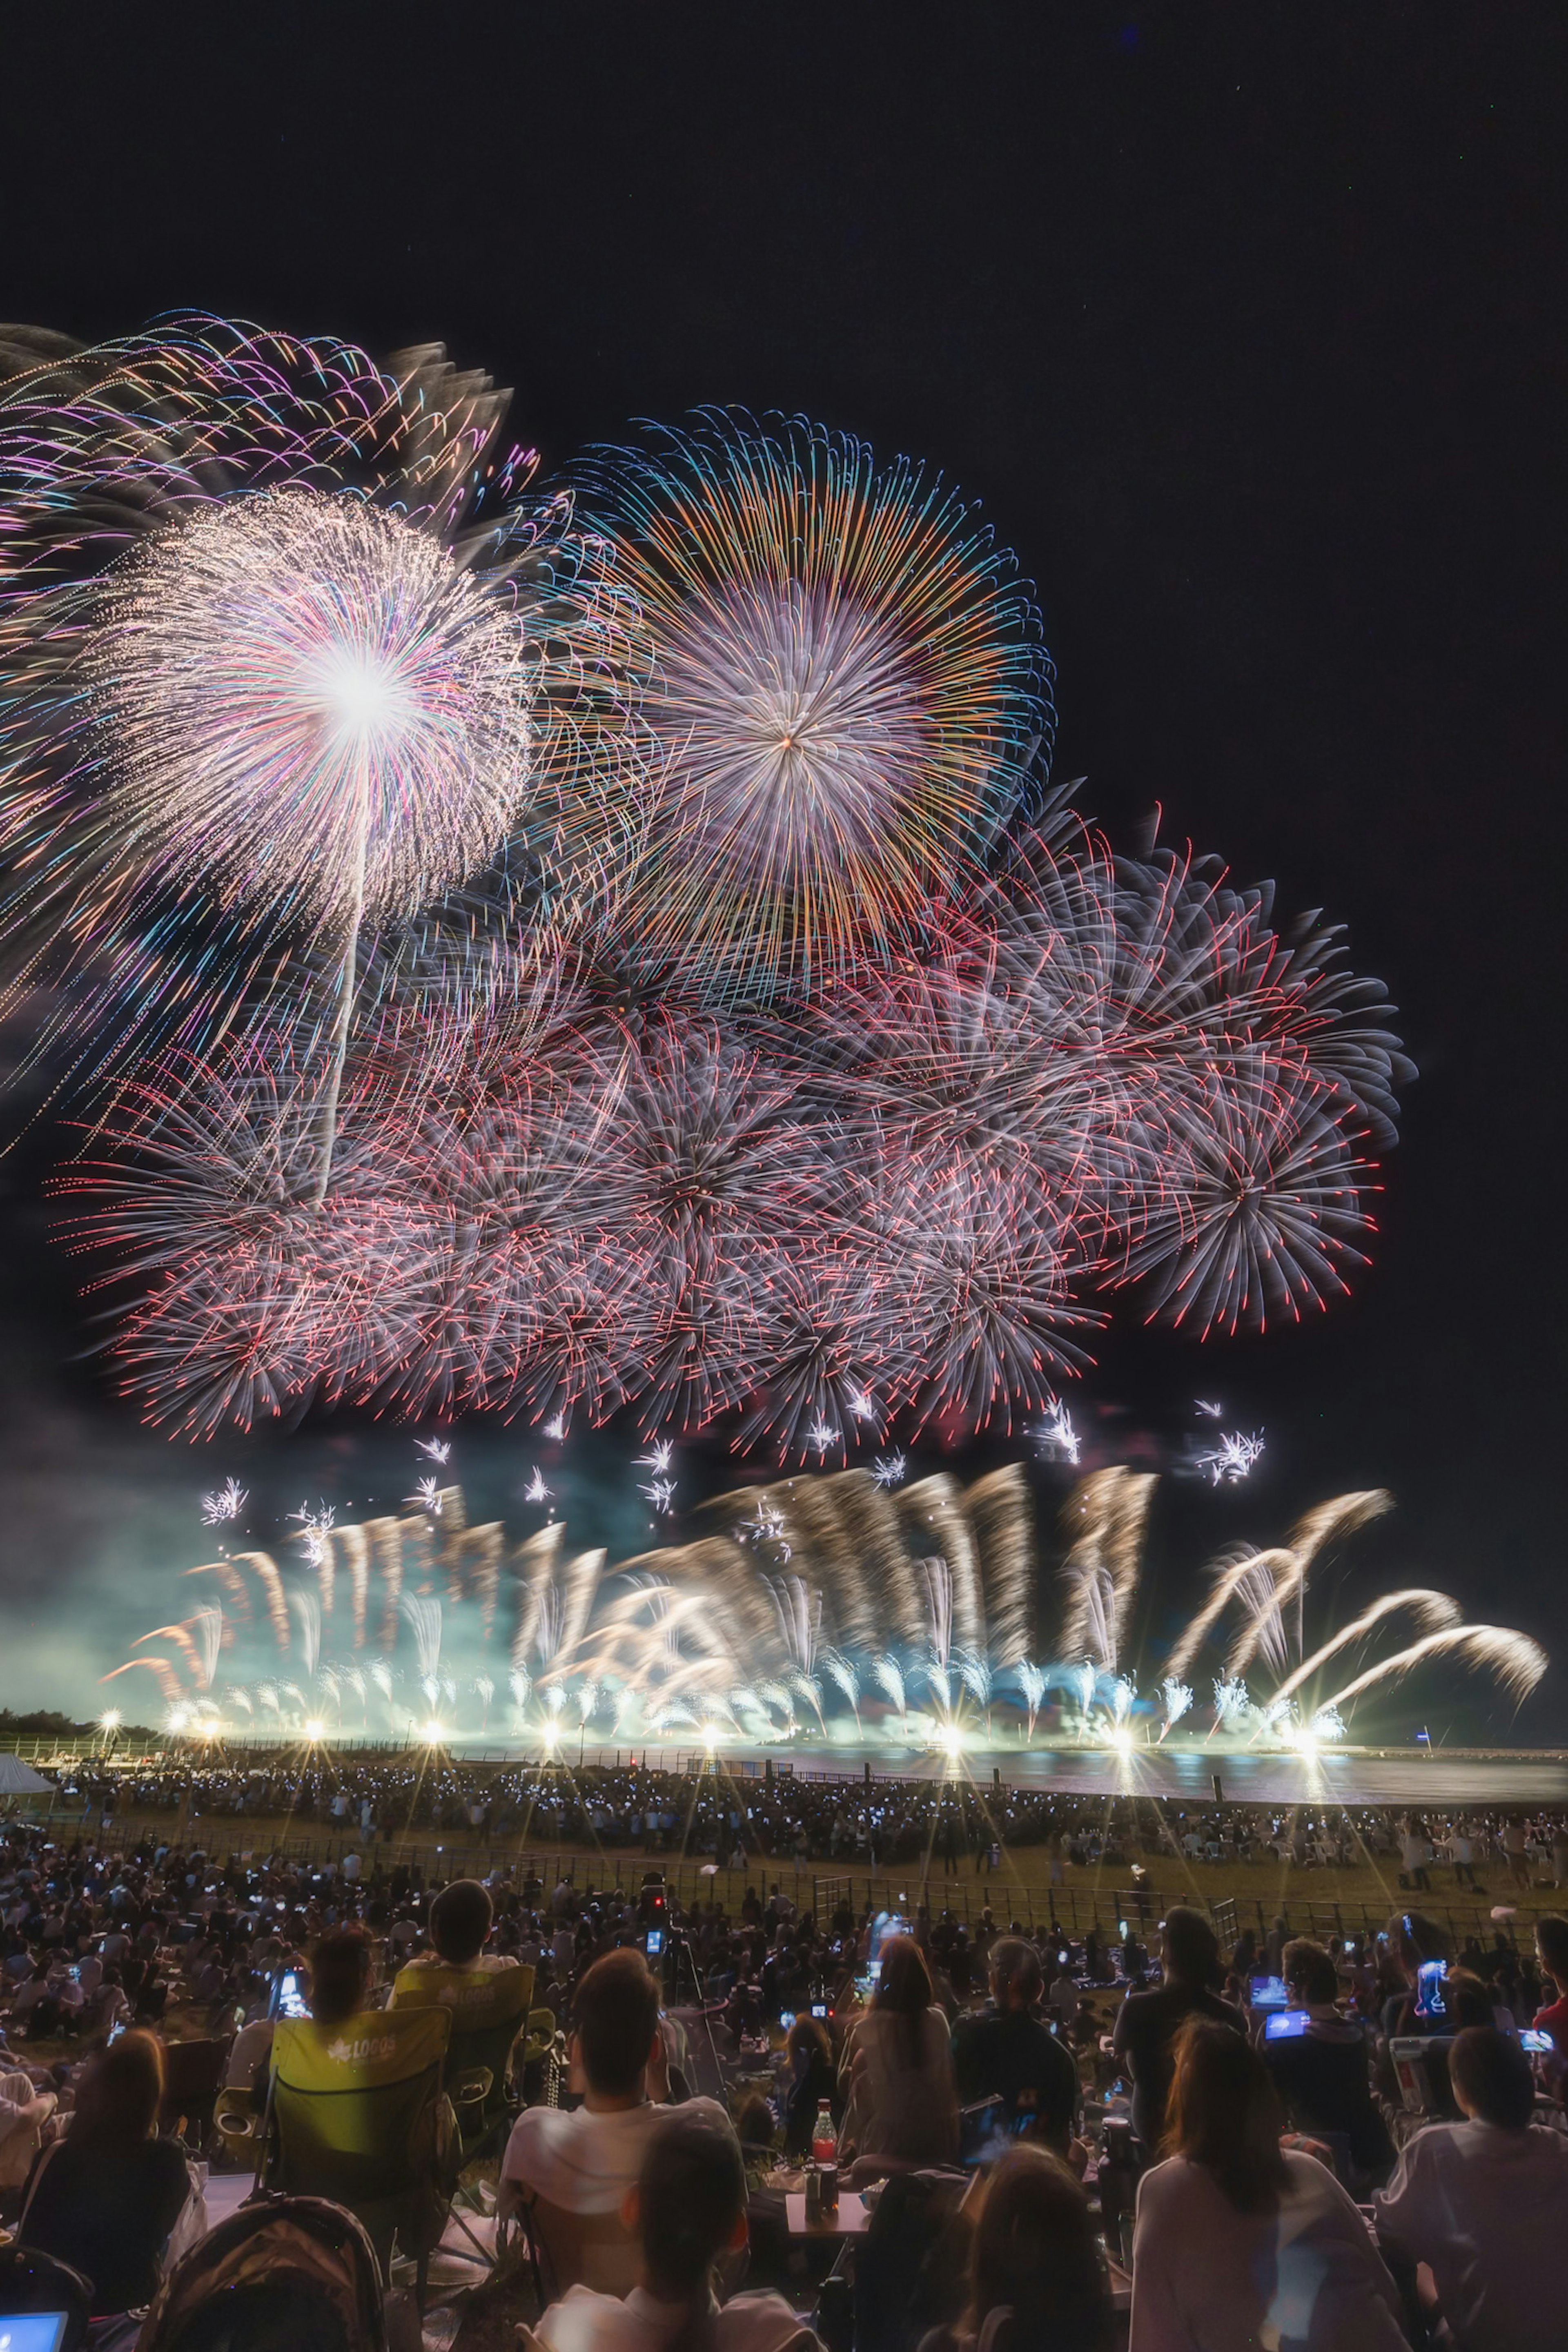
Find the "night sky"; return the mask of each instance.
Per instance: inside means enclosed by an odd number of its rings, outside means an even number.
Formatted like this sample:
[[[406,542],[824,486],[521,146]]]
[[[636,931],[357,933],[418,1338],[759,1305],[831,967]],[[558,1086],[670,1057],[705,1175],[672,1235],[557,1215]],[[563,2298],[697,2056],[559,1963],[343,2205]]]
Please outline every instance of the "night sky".
[[[1388,1170],[1381,1255],[1352,1302],[1314,1328],[1220,1347],[1121,1329],[1073,1402],[1101,1458],[1169,1458],[1205,1394],[1268,1437],[1264,1465],[1234,1496],[1167,1481],[1155,1517],[1148,1602],[1152,1656],[1222,1543],[1279,1540],[1298,1508],[1341,1487],[1390,1486],[1399,1508],[1321,1580],[1319,1611],[1397,1578],[1451,1589],[1473,1615],[1523,1626],[1560,1657],[1519,1727],[1568,1739],[1568,1604],[1563,1582],[1562,951],[1563,806],[1564,32],[1560,10],[1211,6],[638,5],[560,0],[551,6],[8,11],[6,136],[0,150],[0,313],[95,340],[187,304],[387,349],[432,339],[517,388],[513,425],[554,467],[587,441],[709,401],[796,410],[936,463],[984,505],[1036,586],[1058,672],[1058,774],[1121,843],[1158,803],[1165,834],[1349,924],[1353,965],[1387,982],[1419,1072]],[[92,1334],[37,1199],[47,1135],[1,1162],[0,1702],[82,1704],[158,1563],[203,1558],[193,1497],[231,1468],[289,1508],[296,1488],[395,1497],[412,1457],[407,1437],[331,1428],[200,1454],[140,1432],[81,1359]],[[1510,1711],[1434,1676],[1388,1709],[1390,1729],[1505,1730]],[[472,1442],[498,1505],[539,1449],[497,1430]]]

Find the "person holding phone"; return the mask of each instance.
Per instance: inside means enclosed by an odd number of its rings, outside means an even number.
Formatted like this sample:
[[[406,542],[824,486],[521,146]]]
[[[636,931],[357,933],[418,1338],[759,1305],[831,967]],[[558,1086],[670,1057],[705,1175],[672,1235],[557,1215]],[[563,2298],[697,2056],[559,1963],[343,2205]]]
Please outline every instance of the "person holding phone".
[[[1309,2136],[1329,2133],[1343,2137],[1353,2167],[1365,2183],[1386,2179],[1395,2157],[1389,2133],[1372,2095],[1369,2042],[1364,2026],[1340,2010],[1338,1978],[1331,1957],[1322,1945],[1300,1937],[1287,1944],[1281,1963],[1290,2008],[1284,2014],[1300,2021],[1300,2030],[1287,2036],[1272,2033],[1277,2019],[1270,2016],[1259,2050],[1291,2129]]]

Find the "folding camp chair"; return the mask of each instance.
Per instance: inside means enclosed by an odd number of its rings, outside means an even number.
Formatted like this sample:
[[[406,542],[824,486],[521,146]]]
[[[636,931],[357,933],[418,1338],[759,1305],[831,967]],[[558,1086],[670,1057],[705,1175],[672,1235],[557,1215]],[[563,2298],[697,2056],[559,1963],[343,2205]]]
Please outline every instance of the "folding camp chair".
[[[397,2010],[439,2006],[448,2011],[452,2026],[443,2081],[458,2123],[461,2164],[466,2167],[493,2154],[500,2158],[521,2101],[521,2080],[530,2061],[544,2055],[553,2044],[557,2024],[552,2011],[531,2009],[535,1970],[529,1966],[478,1972],[434,1963],[405,1970],[394,1994]],[[455,2203],[452,2216],[469,2242],[488,2262],[489,2255]]]
[[[541,2031],[552,2037],[556,2024],[552,2012],[531,2010],[534,1971],[531,1966],[480,1971],[434,1963],[404,1970],[395,1990],[395,2013],[439,2006],[448,2013],[451,2026],[443,2082],[458,2120],[465,2165],[489,2151],[513,2119],[519,2101],[512,2089],[513,2052],[526,2032],[531,2043]]]
[[[233,2036],[186,2042],[169,2042],[164,2044],[165,2084],[159,2126],[166,2135],[180,2131],[195,2152],[204,2152],[213,2129],[215,2105],[222,2090]]]
[[[456,2177],[457,2135],[441,2084],[451,2021],[446,2009],[432,2007],[362,2013],[337,2026],[279,2019],[272,2047],[267,2185],[290,2194],[326,2198],[349,2209],[364,2225],[388,2280],[394,2236],[417,2264],[418,2297],[423,2309],[430,2256],[445,2225]]]

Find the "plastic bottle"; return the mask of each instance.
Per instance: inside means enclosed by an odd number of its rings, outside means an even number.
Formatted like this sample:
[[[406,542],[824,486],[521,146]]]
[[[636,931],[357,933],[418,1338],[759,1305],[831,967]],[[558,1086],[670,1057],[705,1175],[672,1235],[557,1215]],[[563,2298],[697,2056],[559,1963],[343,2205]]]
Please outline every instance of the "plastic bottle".
[[[811,2154],[813,2162],[818,2166],[836,2163],[837,2152],[837,2136],[832,2117],[830,2104],[826,2098],[819,2101],[812,2133]]]

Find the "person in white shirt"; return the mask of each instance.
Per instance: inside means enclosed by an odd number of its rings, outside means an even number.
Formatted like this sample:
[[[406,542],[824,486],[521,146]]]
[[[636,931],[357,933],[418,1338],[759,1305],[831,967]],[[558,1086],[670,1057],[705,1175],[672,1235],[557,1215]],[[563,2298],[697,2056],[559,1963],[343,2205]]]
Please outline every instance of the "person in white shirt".
[[[1327,2167],[1310,2156],[1279,2147],[1280,2113],[1262,2059],[1247,2040],[1216,2021],[1194,2014],[1178,2033],[1164,2146],[1173,2152],[1142,2176],[1137,2197],[1130,2352],[1405,2352],[1398,2293],[1357,2210]]]
[[[1489,2027],[1470,2027],[1457,2035],[1449,2048],[1449,2083],[1466,2122],[1429,2126],[1407,2144],[1389,2188],[1374,2200],[1380,2239],[1399,2255],[1431,2270],[1442,2313],[1459,2352],[1559,2352],[1568,2339],[1562,2294],[1551,2285],[1562,2231],[1568,2227],[1568,2137],[1532,2124],[1534,2086],[1529,2060],[1514,2038]]]
[[[713,2293],[715,2269],[725,2252],[739,2252],[746,2244],[746,2184],[742,2153],[733,2127],[715,2101],[700,2100],[658,2113],[660,2119],[645,2149],[638,2178],[623,2198],[623,2217],[640,2242],[637,2283],[623,2299],[576,2284],[545,2311],[533,2333],[545,2352],[820,2352],[817,2339],[777,2294],[745,2294],[718,2306]]]
[[[502,2164],[502,2203],[508,2211],[531,2200],[575,2216],[616,2214],[639,2177],[649,2137],[664,2111],[650,2099],[650,2074],[655,2096],[662,2097],[666,2086],[658,1986],[640,1951],[625,1947],[604,1956],[587,1971],[577,1990],[569,2053],[571,2087],[583,2093],[583,2105],[569,2112],[542,2106],[524,2109],[512,2128]]]

